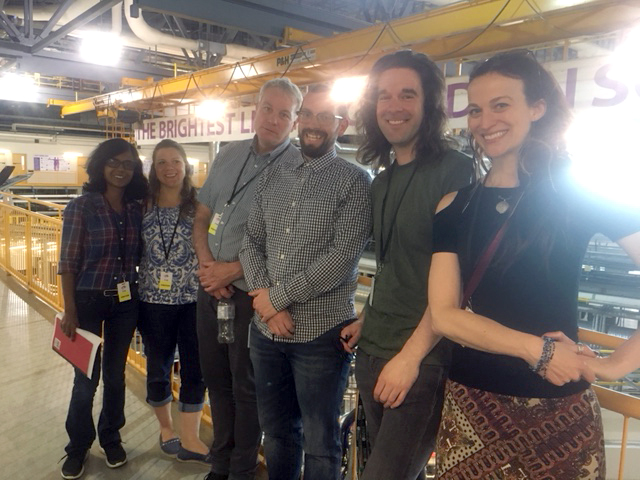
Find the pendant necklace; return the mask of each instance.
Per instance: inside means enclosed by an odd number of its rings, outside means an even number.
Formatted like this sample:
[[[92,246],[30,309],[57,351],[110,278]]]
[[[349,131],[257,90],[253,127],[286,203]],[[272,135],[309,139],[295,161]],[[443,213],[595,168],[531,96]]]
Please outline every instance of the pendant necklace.
[[[496,210],[499,214],[503,214],[508,211],[509,207],[510,209],[510,204],[508,203],[509,197],[506,198],[499,195],[498,194],[498,198],[501,200],[495,206]]]

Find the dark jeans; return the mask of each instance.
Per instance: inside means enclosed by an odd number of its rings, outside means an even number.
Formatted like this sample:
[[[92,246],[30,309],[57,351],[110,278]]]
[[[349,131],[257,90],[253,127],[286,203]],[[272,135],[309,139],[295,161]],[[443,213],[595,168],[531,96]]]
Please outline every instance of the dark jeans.
[[[181,383],[180,387],[179,410],[183,412],[197,412],[202,410],[204,399],[204,384],[200,367],[196,326],[196,302],[180,305],[169,305],[140,302],[140,316],[138,328],[142,335],[147,359],[147,402],[154,407],[159,407],[171,402],[173,397],[170,383],[175,356],[176,344],[179,350]]]
[[[100,445],[120,444],[121,440],[119,431],[125,424],[124,408],[125,402],[125,366],[128,351],[138,316],[138,299],[136,289],[132,288],[132,300],[120,303],[115,296],[105,297],[101,291],[75,291],[79,327],[103,337],[103,344],[97,355],[91,380],[76,368],[72,393],[66,423],[66,427],[70,440],[65,449],[68,455],[83,455],[91,446],[96,437],[96,433],[92,414],[93,399],[100,379],[100,368],[102,363],[103,393],[103,403],[98,425],[98,434]]]
[[[302,455],[304,450],[304,480],[338,480],[341,460],[341,450],[338,420],[349,368],[350,357],[341,346],[339,336],[343,323],[308,343],[292,343],[276,342],[265,336],[253,324],[251,330],[251,359],[254,365],[260,422],[265,434],[264,449],[270,479],[285,480],[298,480],[302,464]]]
[[[368,436],[372,450],[360,480],[411,480],[424,478],[423,470],[434,448],[441,415],[445,382],[448,372],[447,368],[422,364],[417,379],[400,407],[393,409],[386,409],[373,399],[373,391],[379,375],[388,360],[368,355],[360,349],[356,357],[355,375],[365,412]]]
[[[229,480],[254,480],[257,464],[257,458],[261,435],[258,419],[253,370],[249,356],[248,339],[248,329],[253,315],[252,298],[245,292],[236,288],[233,298],[236,308],[234,327],[235,342],[230,344],[219,344],[217,340],[217,300],[200,289],[198,293],[197,324],[201,369],[209,393],[214,432],[214,438],[211,451],[213,458],[212,472],[225,475],[229,474]]]

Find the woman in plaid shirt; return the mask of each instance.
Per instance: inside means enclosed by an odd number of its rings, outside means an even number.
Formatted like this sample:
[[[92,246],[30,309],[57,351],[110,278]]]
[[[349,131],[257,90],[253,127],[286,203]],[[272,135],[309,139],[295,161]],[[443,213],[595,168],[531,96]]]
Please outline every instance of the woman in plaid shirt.
[[[124,424],[125,377],[124,372],[127,354],[138,316],[137,267],[140,255],[141,201],[147,195],[148,183],[142,172],[142,164],[135,147],[120,138],[103,141],[91,154],[86,168],[90,180],[83,185],[83,194],[69,203],[64,212],[60,259],[58,272],[61,276],[65,310],[61,325],[65,334],[73,338],[78,327],[102,336],[104,340],[91,379],[76,369],[74,382],[66,425],[70,440],[66,447],[67,457],[62,467],[61,476],[66,479],[80,478],[84,471],[84,463],[96,435],[92,413],[93,399],[99,382],[101,362],[104,386],[103,405],[98,425],[98,438],[109,468],[116,468],[127,462],[126,453],[121,445],[120,430]]]

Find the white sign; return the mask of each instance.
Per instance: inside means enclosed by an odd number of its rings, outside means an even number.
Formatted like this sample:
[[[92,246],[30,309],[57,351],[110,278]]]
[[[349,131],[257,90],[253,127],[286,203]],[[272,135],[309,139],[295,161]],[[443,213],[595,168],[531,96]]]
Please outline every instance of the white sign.
[[[181,142],[206,142],[231,141],[252,138],[254,133],[253,126],[255,114],[255,107],[251,106],[226,112],[220,120],[206,120],[193,115],[189,115],[151,119],[143,121],[143,127],[135,131],[136,140],[139,145],[146,145],[155,144],[164,139],[171,139]]]
[[[65,156],[51,155],[34,155],[33,159],[34,163],[34,171],[61,172],[67,172],[71,171],[70,162],[63,157]]]

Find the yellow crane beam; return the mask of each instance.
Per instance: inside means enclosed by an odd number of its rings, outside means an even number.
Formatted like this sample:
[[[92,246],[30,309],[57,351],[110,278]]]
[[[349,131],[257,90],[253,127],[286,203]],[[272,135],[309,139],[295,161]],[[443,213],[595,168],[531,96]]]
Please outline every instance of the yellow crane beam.
[[[386,53],[407,47],[429,54],[433,59],[439,61],[485,54],[495,51],[546,43],[585,36],[590,36],[630,27],[640,22],[640,0],[538,0],[534,1],[514,0],[482,0],[465,2],[392,21],[387,23],[312,41],[302,46],[288,48],[270,53],[233,65],[218,66],[178,77],[162,80],[151,85],[101,95],[62,106],[62,116],[88,111],[110,105],[143,110],[154,110],[187,98],[190,103],[204,98],[227,97],[255,93],[265,81],[284,74],[299,85],[331,80],[338,77],[366,74],[375,60]]]

